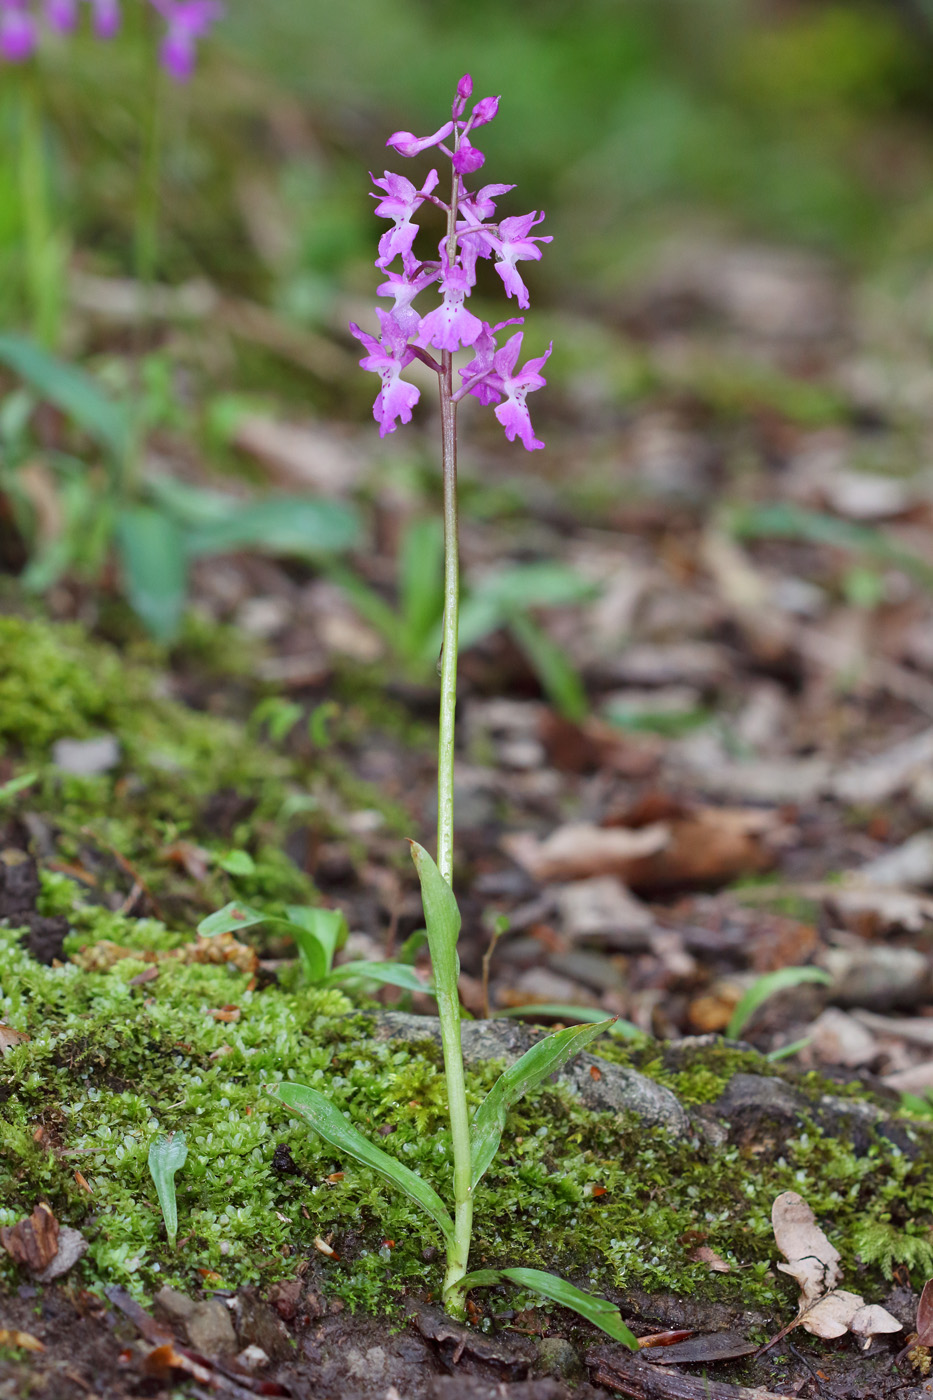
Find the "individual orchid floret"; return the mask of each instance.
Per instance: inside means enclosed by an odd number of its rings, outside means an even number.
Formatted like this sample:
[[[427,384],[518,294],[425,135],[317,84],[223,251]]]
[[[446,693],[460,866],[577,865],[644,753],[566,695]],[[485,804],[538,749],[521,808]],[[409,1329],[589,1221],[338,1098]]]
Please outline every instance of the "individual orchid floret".
[[[515,267],[516,261],[529,259],[540,260],[542,253],[537,244],[552,241],[550,236],[529,236],[531,228],[543,220],[544,215],[533,212],[527,215],[510,217],[500,221],[498,236],[493,243],[497,258],[496,270],[502,280],[508,296],[516,295],[519,306],[523,309],[529,309],[529,291]]]
[[[498,96],[482,98],[473,108],[470,121],[471,126],[475,127],[489,123],[497,116],[500,98]]]
[[[471,217],[471,223],[490,219],[496,211],[495,199],[515,188],[512,184],[493,183],[482,187],[474,193],[464,192],[459,200],[459,208],[462,213]],[[468,222],[458,222],[458,230],[469,226]]]
[[[0,5],[0,57],[7,61],[16,63],[26,61],[34,50],[37,38],[35,19],[27,10],[24,0],[4,0]]]
[[[459,371],[464,384],[454,396],[455,401],[467,393],[475,396],[485,405],[500,403],[503,395],[497,383],[495,372],[495,356],[497,351],[496,334],[506,326],[522,324],[524,318],[512,318],[492,326],[484,322],[481,333],[473,345],[474,359]]]
[[[419,228],[412,220],[412,216],[437,185],[439,178],[437,171],[432,169],[420,190],[406,177],[386,171],[382,179],[372,177],[374,185],[383,190],[386,196],[375,206],[377,215],[393,220],[394,226],[383,234],[379,242],[379,255],[376,266],[385,269],[398,255],[405,259],[410,252]]]
[[[413,157],[432,146],[438,145],[455,129],[453,120],[447,122],[432,135],[424,138],[418,138],[408,131],[400,131],[395,133],[387,140],[386,145],[393,148],[400,154],[406,157]]]
[[[380,374],[383,383],[373,405],[373,416],[380,426],[380,438],[395,431],[397,419],[406,424],[411,421],[413,408],[420,399],[420,389],[401,379],[401,372],[415,357],[415,352],[407,344],[408,338],[391,313],[377,308],[382,330],[381,340],[377,340],[354,323],[349,324],[351,332],[369,352],[359,363],[362,368]]]
[[[485,163],[485,155],[469,141],[465,134],[461,139],[457,150],[452,156],[452,164],[455,171],[461,175],[474,173]]]
[[[182,82],[189,79],[195,68],[197,42],[223,14],[223,7],[219,0],[151,0],[166,21],[167,27],[160,49],[160,60],[163,66],[176,81]]]
[[[525,400],[527,394],[544,386],[546,382],[539,372],[552,351],[552,343],[543,356],[527,361],[518,373],[514,372],[522,344],[523,332],[519,330],[495,355],[494,372],[506,397],[505,402],[494,408],[495,416],[502,425],[510,442],[519,437],[527,450],[543,449],[544,443],[535,437]]]
[[[421,317],[413,308],[412,303],[417,295],[439,277],[439,270],[436,264],[423,267],[418,271],[413,271],[402,274],[392,271],[388,272],[386,281],[377,287],[377,294],[381,296],[392,296],[394,300],[392,314],[401,330],[409,337],[416,335],[421,328]]]
[[[440,281],[443,292],[442,305],[422,318],[420,333],[415,343],[421,347],[433,346],[442,350],[452,352],[473,345],[483,329],[483,322],[465,307],[464,301],[473,284],[468,272],[458,263],[450,264],[446,244],[441,243],[441,272]]]
[[[452,115],[455,119],[461,117],[467,102],[472,94],[473,85],[471,74],[465,74],[457,83],[456,96],[452,108]]]

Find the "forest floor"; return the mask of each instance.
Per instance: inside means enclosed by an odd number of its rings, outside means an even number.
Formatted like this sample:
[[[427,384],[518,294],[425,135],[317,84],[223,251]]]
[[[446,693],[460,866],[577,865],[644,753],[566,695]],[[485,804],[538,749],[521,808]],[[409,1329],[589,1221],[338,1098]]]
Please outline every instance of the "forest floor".
[[[549,452],[505,455],[488,422],[465,415],[463,558],[468,597],[495,601],[492,624],[462,654],[456,820],[462,1004],[479,1022],[528,1005],[587,1008],[629,1021],[652,1056],[719,1045],[745,993],[765,975],[804,965],[826,975],[779,990],[742,1019],[740,1039],[759,1058],[685,1103],[710,1144],[737,1147],[736,1175],[757,1158],[771,1162],[816,1110],[799,1096],[815,1071],[839,1092],[818,1128],[860,1159],[877,1152],[874,1130],[925,1163],[933,1056],[933,381],[925,340],[931,286],[905,299],[880,285],[851,285],[835,267],[800,251],[712,242],[667,250],[637,289],[594,311],[557,317],[552,334],[572,338],[579,364],[541,416]],[[391,1400],[739,1395],[731,1386],[836,1400],[928,1393],[902,1352],[932,1260],[933,1189],[915,1179],[878,1211],[894,1232],[880,1265],[852,1248],[868,1303],[884,1303],[905,1329],[862,1346],[852,1335],[818,1343],[797,1328],[757,1359],[736,1361],[794,1321],[794,1314],[715,1298],[716,1279],[744,1263],[710,1248],[692,1262],[711,1271],[699,1301],[641,1287],[634,1262],[602,1286],[637,1333],[679,1328],[703,1340],[682,1364],[648,1368],[557,1309],[500,1310],[471,1331],[447,1323],[412,1277],[385,1320],[350,1310],[322,1281],[314,1250],[296,1249],[290,1280],[226,1290],[192,1273],[185,1297],[154,1298],[75,1270],[55,1287],[37,1283],[22,1265],[0,1300],[0,1396],[283,1395]],[[196,566],[192,596],[202,635],[217,634],[213,666],[186,645],[160,661],[162,691],[195,711],[243,721],[265,695],[274,762],[301,764],[315,801],[293,811],[284,842],[293,868],[348,918],[348,957],[391,958],[421,924],[416,882],[405,866],[403,832],[427,839],[434,813],[434,666],[392,647],[342,578],[292,561],[232,553]],[[27,790],[7,799],[2,843],[8,871],[26,856],[120,917],[187,928],[221,903],[216,851],[225,846],[230,879],[260,859],[248,795],[222,783],[202,829],[193,823],[144,857],[68,828]],[[237,447],[274,486],[356,497],[370,513],[371,548],[351,561],[355,577],[391,606],[409,524],[431,510],[430,472],[401,457],[373,461],[369,429],[250,416],[238,426]],[[79,749],[107,735],[104,720],[92,736],[58,731],[9,747],[0,781],[39,761],[67,773],[134,775],[124,754]],[[119,630],[105,594],[63,580],[47,602],[51,616],[112,640]],[[36,930],[51,916],[42,901],[16,905],[9,875],[3,914]],[[274,983],[290,950],[258,939],[260,976]],[[163,467],[200,481],[168,433],[159,447]],[[838,1107],[861,1093],[875,1108],[871,1133]],[[839,1214],[871,1210],[871,1185],[839,1202]],[[608,1053],[587,1070],[594,1082],[619,1058]],[[702,1230],[680,1243],[684,1258],[707,1243]],[[896,1139],[905,1102],[917,1133]],[[602,346],[598,374],[585,361],[594,336]],[[558,1009],[531,1018],[552,1025],[570,1018]],[[406,1010],[431,1015],[427,995]],[[79,739],[69,756],[50,741]],[[832,1237],[832,1207],[819,1220]]]

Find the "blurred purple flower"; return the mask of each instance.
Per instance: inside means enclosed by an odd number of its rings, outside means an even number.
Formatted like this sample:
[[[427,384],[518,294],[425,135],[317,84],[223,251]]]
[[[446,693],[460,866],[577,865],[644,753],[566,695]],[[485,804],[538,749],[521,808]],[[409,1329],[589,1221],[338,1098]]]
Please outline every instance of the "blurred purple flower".
[[[35,19],[27,10],[26,0],[0,0],[0,57],[9,62],[22,62],[29,58],[35,46],[37,35]]]
[[[197,42],[224,13],[221,0],[148,0],[164,21],[166,28],[160,47],[160,63],[176,80],[183,81],[190,77],[195,65]],[[78,16],[78,0],[0,0],[0,59],[10,62],[22,62],[33,54],[38,38],[38,16],[39,12],[48,26],[62,34],[76,29]],[[91,11],[93,32],[98,39],[111,39],[119,32],[121,21],[121,0],[88,0]]]

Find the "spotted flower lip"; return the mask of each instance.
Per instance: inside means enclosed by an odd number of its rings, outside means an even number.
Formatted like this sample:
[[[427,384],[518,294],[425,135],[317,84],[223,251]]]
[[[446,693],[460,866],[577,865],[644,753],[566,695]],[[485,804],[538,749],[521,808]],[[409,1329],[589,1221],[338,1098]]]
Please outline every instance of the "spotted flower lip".
[[[483,98],[464,116],[474,88],[471,74],[462,75],[451,107],[452,117],[429,136],[419,137],[408,131],[396,131],[386,143],[404,157],[413,157],[435,147],[451,161],[454,177],[450,206],[434,193],[440,178],[433,167],[419,189],[411,179],[388,171],[374,180],[377,215],[392,222],[380,237],[375,265],[383,275],[377,295],[392,298],[392,310],[378,309],[381,333],[378,340],[354,323],[349,329],[369,353],[359,362],[363,368],[380,375],[381,386],[372,410],[382,437],[410,419],[421,394],[401,376],[415,357],[442,375],[442,397],[454,405],[468,394],[493,408],[509,442],[519,440],[528,451],[545,446],[534,434],[526,398],[546,383],[541,371],[552,350],[517,367],[524,332],[515,333],[500,348],[496,336],[508,326],[522,324],[522,316],[491,324],[476,315],[465,305],[475,286],[478,260],[492,258],[507,295],[527,310],[531,296],[515,264],[525,260],[538,261],[551,236],[532,233],[545,216],[537,211],[495,220],[497,201],[515,186],[493,182],[471,192],[467,179],[483,166],[486,157],[470,140],[471,132],[497,117],[499,97]],[[423,261],[415,249],[420,229],[416,217],[425,205],[447,210],[448,227],[435,259]],[[461,383],[455,392],[448,386],[452,355],[464,349],[472,349],[472,359],[459,372]],[[419,311],[414,302],[436,284],[442,300],[431,308]],[[430,352],[442,354],[439,363]]]

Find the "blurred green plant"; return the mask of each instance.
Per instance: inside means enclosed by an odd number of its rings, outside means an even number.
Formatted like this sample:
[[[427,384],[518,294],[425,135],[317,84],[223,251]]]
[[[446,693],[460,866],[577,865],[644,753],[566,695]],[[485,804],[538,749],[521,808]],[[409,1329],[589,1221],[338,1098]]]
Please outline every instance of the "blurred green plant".
[[[31,556],[21,579],[28,591],[43,592],[70,570],[88,579],[99,580],[113,548],[118,560],[123,591],[136,614],[156,640],[169,643],[177,636],[187,596],[191,560],[232,550],[247,548],[323,561],[359,542],[361,530],[358,513],[349,504],[304,496],[274,496],[246,499],[185,484],[167,475],[136,475],[133,463],[134,419],[128,404],[112,398],[92,374],[55,357],[30,340],[14,335],[0,335],[0,362],[22,382],[0,407],[0,487],[9,497]],[[35,504],[37,449],[31,428],[33,410],[40,402],[52,405],[95,443],[102,455],[99,467],[57,447],[40,454],[44,469],[38,487],[45,493],[46,523],[44,530]],[[47,523],[51,513],[60,519],[53,529]]]
[[[584,686],[570,658],[533,616],[536,609],[575,605],[592,599],[597,589],[577,572],[556,560],[503,567],[488,574],[466,592],[460,607],[459,645],[467,650],[502,628],[510,634],[525,656],[549,699],[565,717],[579,722],[588,711]],[[330,578],[339,583],[361,616],[379,632],[409,676],[421,680],[436,663],[442,640],[443,588],[443,535],[438,521],[431,519],[413,520],[404,532],[397,557],[396,609],[340,560],[327,565]]]

